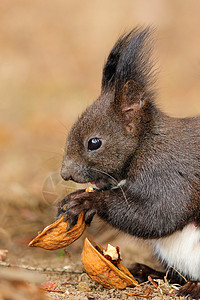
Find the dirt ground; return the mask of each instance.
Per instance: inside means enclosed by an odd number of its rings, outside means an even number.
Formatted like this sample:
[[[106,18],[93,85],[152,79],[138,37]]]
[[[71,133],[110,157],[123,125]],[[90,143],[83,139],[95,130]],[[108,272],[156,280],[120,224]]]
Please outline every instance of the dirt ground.
[[[46,297],[46,299],[84,299],[88,300],[109,299],[135,299],[148,298],[156,300],[161,299],[181,299],[175,296],[176,292],[174,288],[161,280],[157,282],[158,286],[148,282],[134,288],[126,288],[125,290],[109,289],[105,288],[91,279],[84,270],[81,260],[81,253],[83,246],[83,242],[86,236],[90,238],[95,239],[100,243],[106,245],[107,241],[112,239],[112,245],[120,245],[123,262],[127,267],[136,261],[147,264],[158,269],[160,268],[154,257],[152,255],[150,246],[142,242],[134,239],[130,239],[126,236],[122,235],[113,235],[113,231],[109,229],[106,234],[100,234],[98,238],[93,237],[96,225],[94,220],[94,228],[88,228],[82,237],[73,244],[63,250],[50,251],[37,248],[28,248],[24,246],[16,247],[14,251],[9,252],[6,261],[0,262],[0,299],[7,299],[2,296],[1,283],[2,278],[7,280],[7,272],[11,272],[11,278],[16,280],[21,272],[20,282],[30,282],[35,284],[35,280],[38,287],[47,287],[47,284],[53,285],[54,291],[45,291],[45,296],[40,296],[38,291],[33,299],[33,296],[28,294],[21,299],[20,289],[15,289],[12,300],[23,300],[29,299],[44,300],[39,297]],[[1,275],[2,269],[4,274]]]
[[[51,291],[45,292],[47,299],[86,299],[90,300],[105,299],[135,299],[148,298],[156,300],[159,299],[180,299],[179,297],[175,297],[176,290],[171,287],[169,287],[161,281],[158,288],[155,288],[151,283],[146,283],[134,288],[128,288],[124,290],[108,289],[93,281],[85,272],[78,256],[75,263],[72,263],[69,258],[63,258],[59,259],[58,256],[52,255],[46,255],[43,257],[29,253],[15,262],[20,270],[29,270],[29,273],[21,280],[26,282],[30,274],[35,278],[39,279],[38,286],[50,283],[55,284],[55,291]],[[7,267],[8,265],[2,263],[0,270],[4,269],[6,274],[6,270],[17,272],[14,266]],[[18,290],[15,290],[15,295],[13,295],[13,300],[17,299]],[[1,290],[0,292],[0,299],[7,299],[5,298],[1,298]],[[133,296],[138,294],[142,296]],[[33,298],[24,298],[28,300]]]

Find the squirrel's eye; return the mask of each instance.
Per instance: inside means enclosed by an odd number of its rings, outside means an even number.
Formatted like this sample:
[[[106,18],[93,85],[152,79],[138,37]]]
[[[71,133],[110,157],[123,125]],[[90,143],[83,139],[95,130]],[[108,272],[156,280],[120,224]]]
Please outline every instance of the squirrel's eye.
[[[98,138],[95,137],[95,138],[90,139],[88,142],[88,150],[92,150],[90,151],[96,150],[100,148],[102,144],[102,141]]]

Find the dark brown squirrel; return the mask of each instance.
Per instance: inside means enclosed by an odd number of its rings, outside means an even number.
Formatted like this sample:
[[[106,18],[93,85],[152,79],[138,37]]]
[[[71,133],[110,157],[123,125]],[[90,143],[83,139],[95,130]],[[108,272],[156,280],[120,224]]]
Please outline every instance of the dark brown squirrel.
[[[84,111],[72,128],[67,139],[61,174],[64,180],[72,180],[79,183],[86,183],[91,182],[97,186],[93,193],[88,193],[83,190],[79,190],[65,197],[58,205],[58,215],[65,213],[71,225],[75,223],[81,211],[85,211],[85,222],[89,225],[95,214],[114,227],[131,235],[152,241],[155,253],[166,268],[172,266],[188,279],[179,291],[179,295],[189,295],[195,298],[200,298],[200,232],[200,117],[186,118],[176,118],[168,116],[158,109],[154,101],[155,95],[153,88],[153,65],[151,61],[151,28],[135,28],[127,34],[121,36],[112,49],[104,66],[101,93],[97,100]],[[132,268],[132,272],[139,281],[147,279],[148,272],[158,277],[163,275],[143,265],[136,265]],[[67,203],[68,209],[61,208]]]

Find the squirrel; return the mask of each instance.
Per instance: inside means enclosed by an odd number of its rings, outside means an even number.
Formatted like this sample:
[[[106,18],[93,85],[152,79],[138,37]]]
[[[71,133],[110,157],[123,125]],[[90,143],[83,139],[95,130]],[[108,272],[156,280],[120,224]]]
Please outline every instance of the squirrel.
[[[65,213],[71,226],[75,224],[81,211],[85,212],[85,224],[90,224],[95,214],[114,227],[133,236],[151,241],[156,255],[166,269],[172,267],[182,274],[187,280],[179,290],[178,295],[193,297],[197,299],[200,297],[200,117],[177,118],[168,116],[159,109],[155,103],[154,78],[154,66],[151,59],[152,47],[152,31],[150,27],[144,28],[138,27],[125,34],[121,35],[112,49],[105,63],[103,70],[101,93],[97,100],[85,110],[72,127],[67,138],[61,171],[61,175],[64,180],[72,180],[79,183],[86,183],[90,182],[96,186],[94,192],[88,193],[83,190],[78,190],[66,196],[58,205],[58,216]],[[164,273],[155,271],[144,265],[137,264],[130,270],[140,282],[148,279],[148,272],[153,278],[162,277]]]

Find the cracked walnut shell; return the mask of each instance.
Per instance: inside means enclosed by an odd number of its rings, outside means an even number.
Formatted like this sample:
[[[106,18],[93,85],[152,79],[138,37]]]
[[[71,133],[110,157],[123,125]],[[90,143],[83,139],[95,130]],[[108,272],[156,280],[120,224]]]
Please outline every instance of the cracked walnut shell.
[[[104,257],[103,252],[103,248],[98,245],[94,243],[92,244],[86,237],[84,244],[84,246],[81,259],[86,271],[91,278],[99,283],[105,287],[109,288],[113,288],[124,289],[127,287],[131,287],[138,285],[138,282],[134,278],[127,268],[119,260],[115,266],[111,261]]]
[[[83,219],[84,219],[84,212],[83,212],[79,215],[77,223],[68,231],[67,230],[67,222],[63,221],[63,217],[59,219],[50,225],[48,226],[41,232],[30,242],[28,246],[31,247],[38,247],[43,248],[47,250],[54,250],[59,249],[65,247],[69,245],[79,238],[83,233],[86,227],[86,225]]]

